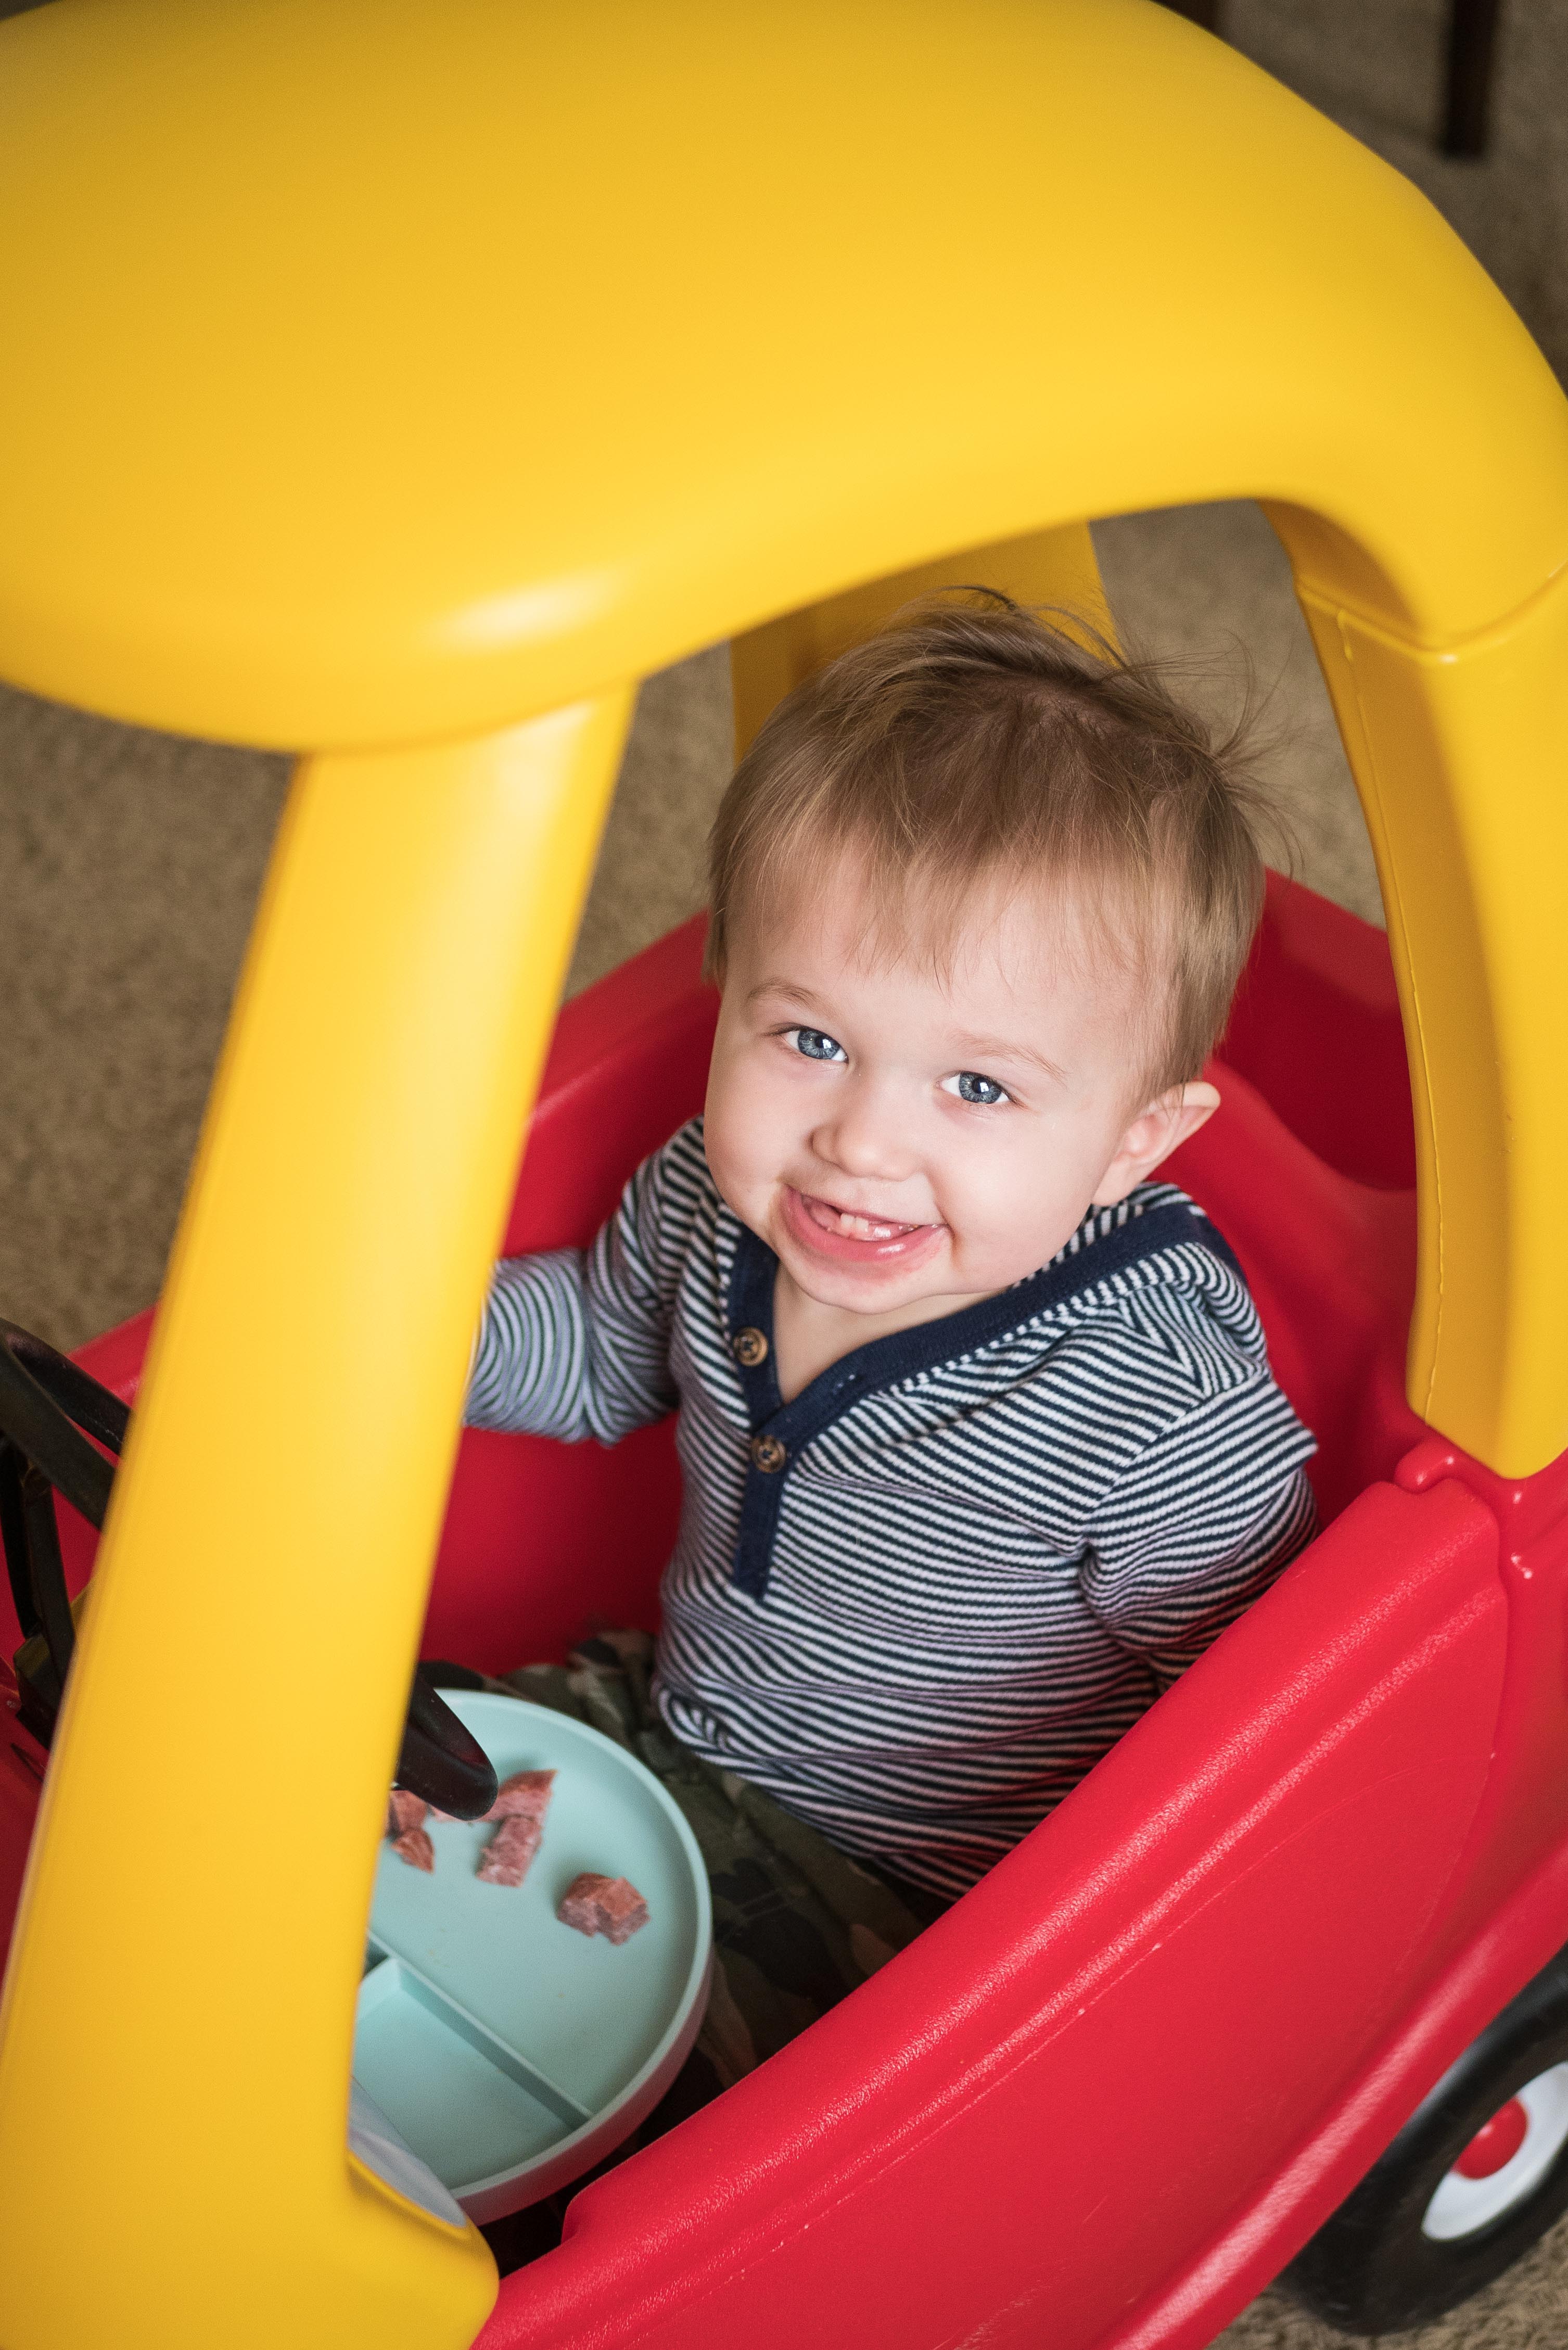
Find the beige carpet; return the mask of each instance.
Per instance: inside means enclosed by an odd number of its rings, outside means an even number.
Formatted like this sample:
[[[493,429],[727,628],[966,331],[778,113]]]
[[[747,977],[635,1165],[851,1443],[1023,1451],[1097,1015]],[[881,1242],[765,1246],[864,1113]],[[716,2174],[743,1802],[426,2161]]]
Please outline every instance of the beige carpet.
[[[283,760],[147,734],[0,690],[0,988],[7,1039],[0,1079],[0,1311],[70,1347],[155,1295],[246,928],[287,778]],[[1515,0],[1508,11],[1496,91],[1494,153],[1482,164],[1446,163],[1432,152],[1444,6],[1425,0],[1230,0],[1236,43],[1380,149],[1444,207],[1568,376],[1568,0]],[[1263,764],[1292,818],[1301,877],[1372,919],[1378,910],[1364,829],[1278,546],[1255,508],[1242,504],[1118,519],[1096,532],[1117,625],[1131,642],[1187,663],[1188,691],[1222,719],[1251,693],[1262,703]],[[728,771],[728,669],[721,648],[646,684],[570,983],[582,985],[693,909],[700,899],[702,835]],[[1568,2343],[1568,2222],[1527,2262],[1448,2323],[1398,2338],[1410,2350],[1533,2350]],[[1325,2350],[1339,2338],[1267,2293],[1222,2338],[1234,2350]]]

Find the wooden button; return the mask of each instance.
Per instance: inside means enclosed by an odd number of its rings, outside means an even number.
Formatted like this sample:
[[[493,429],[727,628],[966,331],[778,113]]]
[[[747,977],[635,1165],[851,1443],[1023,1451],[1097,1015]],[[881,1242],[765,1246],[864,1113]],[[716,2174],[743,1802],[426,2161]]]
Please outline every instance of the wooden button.
[[[750,1450],[753,1461],[758,1470],[767,1473],[774,1473],[782,1469],[787,1458],[785,1446],[774,1435],[759,1435],[753,1440]]]
[[[744,1327],[736,1334],[732,1342],[732,1350],[737,1360],[745,1367],[755,1367],[766,1359],[769,1350],[767,1336],[759,1328]]]

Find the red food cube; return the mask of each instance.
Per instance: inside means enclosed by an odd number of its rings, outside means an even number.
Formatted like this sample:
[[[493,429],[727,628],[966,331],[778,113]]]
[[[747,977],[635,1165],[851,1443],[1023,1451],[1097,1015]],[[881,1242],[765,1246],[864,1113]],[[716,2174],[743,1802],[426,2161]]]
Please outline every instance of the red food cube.
[[[605,1933],[613,1944],[621,1945],[649,1922],[649,1913],[646,1900],[630,1882],[621,1876],[606,1883],[597,1897],[602,1922],[600,1930]]]
[[[408,1791],[394,1788],[389,1795],[387,1834],[395,1839],[422,1825],[429,1808],[424,1801]]]
[[[593,1936],[600,1931],[600,1912],[597,1898],[597,1890],[610,1880],[593,1873],[583,1873],[575,1878],[559,1903],[556,1915],[559,1920],[586,1936]]]
[[[483,1882],[513,1887],[521,1886],[543,1838],[539,1821],[520,1813],[504,1817],[498,1830],[481,1857],[477,1876]]]
[[[406,1864],[429,1873],[434,1870],[434,1849],[431,1837],[423,1828],[416,1825],[410,1826],[393,1840],[392,1849]]]
[[[560,1921],[587,1936],[603,1935],[618,1947],[649,1922],[649,1914],[645,1899],[623,1876],[613,1878],[586,1871],[574,1879],[562,1898],[556,1913]]]
[[[542,1825],[551,1798],[552,1783],[556,1773],[554,1770],[524,1770],[513,1774],[501,1783],[494,1804],[483,1816],[487,1821],[524,1816]]]

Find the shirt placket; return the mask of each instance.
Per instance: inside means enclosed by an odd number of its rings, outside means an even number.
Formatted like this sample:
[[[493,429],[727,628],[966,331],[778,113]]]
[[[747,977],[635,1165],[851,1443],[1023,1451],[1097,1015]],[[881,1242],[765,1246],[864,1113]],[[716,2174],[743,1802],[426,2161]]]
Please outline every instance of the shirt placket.
[[[818,1381],[787,1406],[780,1398],[771,1331],[771,1310],[735,1329],[729,1345],[739,1371],[751,1431],[737,1540],[731,1575],[734,1586],[758,1600],[765,1596],[787,1481],[806,1444],[853,1403],[863,1378],[852,1363],[825,1390]],[[772,1302],[753,1298],[744,1301],[754,1307]]]

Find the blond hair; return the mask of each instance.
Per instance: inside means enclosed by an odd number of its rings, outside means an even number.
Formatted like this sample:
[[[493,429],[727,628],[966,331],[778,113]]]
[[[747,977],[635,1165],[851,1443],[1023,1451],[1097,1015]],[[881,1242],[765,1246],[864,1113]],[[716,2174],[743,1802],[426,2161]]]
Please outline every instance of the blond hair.
[[[973,590],[981,601],[921,603],[810,678],[776,706],[738,766],[710,834],[710,972],[722,976],[733,930],[851,858],[866,884],[869,948],[905,953],[917,928],[929,953],[945,962],[978,893],[1043,889],[1068,903],[1139,979],[1147,1010],[1137,1077],[1146,1100],[1197,1076],[1222,1030],[1262,910],[1264,868],[1256,832],[1273,814],[1242,764],[1237,737],[1217,747],[1204,723],[1177,700],[1149,664],[1131,662],[1075,615],[1059,626],[992,590]]]

